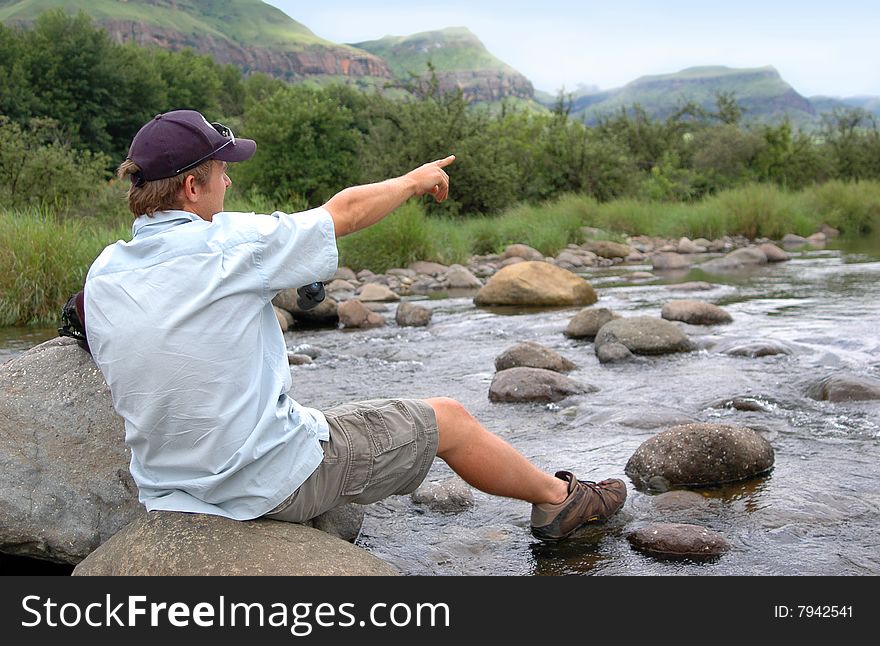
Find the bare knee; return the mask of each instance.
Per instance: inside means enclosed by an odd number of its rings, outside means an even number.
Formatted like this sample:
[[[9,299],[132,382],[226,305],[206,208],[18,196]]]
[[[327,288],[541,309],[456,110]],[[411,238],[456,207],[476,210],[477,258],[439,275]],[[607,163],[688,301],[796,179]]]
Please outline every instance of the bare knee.
[[[482,430],[479,424],[461,403],[454,399],[446,397],[428,398],[426,402],[434,409],[438,427],[439,441],[437,455],[442,457],[444,453],[458,446],[472,433],[476,430]]]

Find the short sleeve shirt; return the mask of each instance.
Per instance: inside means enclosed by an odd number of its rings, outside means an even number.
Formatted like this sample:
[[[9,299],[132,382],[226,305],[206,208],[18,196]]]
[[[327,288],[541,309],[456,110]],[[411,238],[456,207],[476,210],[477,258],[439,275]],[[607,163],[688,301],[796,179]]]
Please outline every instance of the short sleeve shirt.
[[[332,278],[338,261],[333,220],[324,208],[293,214],[218,213],[210,223],[186,211],[166,211],[134,220],[132,241],[110,244],[90,267],[85,286],[86,327],[92,354],[110,388],[114,406],[125,422],[125,440],[131,450],[131,471],[146,509],[207,513],[242,520],[260,517],[289,496],[320,464],[323,454],[319,441],[328,439],[328,424],[320,411],[299,405],[289,394],[292,384],[285,343],[271,301],[280,290]]]

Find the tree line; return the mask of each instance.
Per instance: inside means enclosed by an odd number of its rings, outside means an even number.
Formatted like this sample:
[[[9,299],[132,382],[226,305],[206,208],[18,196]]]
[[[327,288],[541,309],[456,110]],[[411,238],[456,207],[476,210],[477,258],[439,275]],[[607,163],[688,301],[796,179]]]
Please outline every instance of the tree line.
[[[654,118],[638,105],[604,116],[594,127],[570,118],[570,103],[562,94],[553,110],[469,106],[460,93],[441,92],[434,77],[400,84],[393,92],[364,92],[345,85],[288,84],[261,74],[243,75],[241,70],[187,50],[178,53],[115,42],[84,13],[73,16],[57,9],[42,14],[29,29],[0,26],[0,201],[7,210],[41,205],[76,213],[96,208],[95,186],[106,186],[136,130],[156,113],[188,107],[231,126],[235,133],[258,141],[257,155],[234,171],[235,190],[253,203],[293,209],[320,204],[345,186],[396,176],[423,162],[455,153],[458,161],[450,169],[455,189],[447,203],[427,206],[431,212],[447,215],[496,214],[518,203],[540,203],[562,193],[581,193],[602,202],[618,198],[689,202],[755,181],[794,190],[830,180],[880,179],[880,134],[874,115],[860,109],[838,109],[822,116],[821,127],[813,131],[797,130],[787,120],[774,125],[751,124],[733,95],[718,94],[713,110],[687,104],[665,119]]]

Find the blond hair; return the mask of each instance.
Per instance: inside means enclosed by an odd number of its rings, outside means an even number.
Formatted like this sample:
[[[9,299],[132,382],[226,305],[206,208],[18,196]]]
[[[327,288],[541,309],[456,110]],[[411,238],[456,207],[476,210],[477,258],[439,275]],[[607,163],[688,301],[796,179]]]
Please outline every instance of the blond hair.
[[[180,192],[187,176],[192,175],[198,185],[204,185],[209,181],[213,167],[213,160],[209,159],[184,173],[167,178],[143,182],[138,187],[131,181],[132,176],[140,172],[141,168],[130,159],[126,159],[117,169],[117,178],[131,182],[127,196],[130,211],[137,217],[144,214],[151,216],[158,211],[176,209],[181,208]]]

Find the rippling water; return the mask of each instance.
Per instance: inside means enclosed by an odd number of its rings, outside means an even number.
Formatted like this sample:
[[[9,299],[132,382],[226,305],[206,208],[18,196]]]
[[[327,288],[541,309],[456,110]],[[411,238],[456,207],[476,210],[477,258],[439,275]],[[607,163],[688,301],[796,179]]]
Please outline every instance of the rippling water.
[[[739,424],[757,429],[775,447],[776,466],[768,476],[717,488],[697,489],[704,502],[686,510],[669,511],[632,487],[624,510],[606,525],[585,529],[559,546],[541,544],[528,534],[529,504],[475,493],[475,507],[462,513],[439,513],[418,505],[403,495],[369,506],[359,544],[409,574],[706,574],[880,574],[880,402],[823,403],[806,397],[805,384],[837,371],[880,378],[880,245],[875,241],[797,254],[792,261],[734,274],[707,274],[697,270],[634,283],[625,274],[650,267],[617,267],[585,274],[599,292],[598,304],[624,315],[659,315],[663,303],[674,298],[696,298],[719,304],[734,316],[732,325],[685,328],[701,349],[686,354],[652,357],[621,365],[600,365],[589,342],[568,339],[561,333],[578,308],[523,312],[474,308],[470,295],[421,302],[434,310],[429,328],[389,327],[366,331],[305,330],[287,333],[288,345],[310,344],[323,352],[313,365],[293,367],[293,396],[306,405],[324,407],[359,398],[448,396],[459,399],[481,421],[546,470],[569,469],[585,479],[624,477],[624,464],[642,442],[671,425],[691,421]],[[578,364],[570,377],[599,387],[598,392],[550,405],[493,403],[487,399],[496,356],[515,343],[529,339],[551,347]],[[733,549],[716,562],[700,564],[659,561],[633,551],[625,537],[631,530],[652,522],[692,522],[722,533]],[[717,350],[729,343],[774,341],[790,347],[792,354],[750,358],[729,356]],[[742,411],[717,404],[736,396],[752,398],[764,411]],[[687,292],[669,287],[696,279],[714,283],[711,291]],[[437,459],[427,479],[444,479],[453,473]],[[385,315],[393,319],[393,304]]]
[[[633,285],[624,274],[649,267],[625,267],[585,274],[598,290],[599,304],[625,315],[658,315],[663,304],[672,298],[698,298],[719,304],[734,316],[732,325],[685,328],[702,349],[691,353],[648,358],[625,365],[600,365],[589,342],[570,340],[561,333],[578,308],[526,313],[474,308],[470,296],[423,302],[435,312],[427,329],[389,327],[370,331],[306,331],[287,334],[290,347],[304,342],[324,350],[314,365],[294,368],[294,392],[298,400],[321,407],[359,398],[446,395],[462,400],[476,417],[545,469],[569,468],[584,478],[622,477],[627,460],[642,442],[673,424],[695,420],[746,425],[760,431],[776,449],[775,469],[766,477],[718,488],[697,490],[706,504],[673,512],[656,507],[651,496],[632,489],[624,510],[607,525],[582,531],[557,547],[540,544],[528,534],[529,504],[475,493],[476,506],[460,514],[430,511],[401,495],[369,507],[359,543],[408,574],[880,574],[880,486],[880,402],[828,403],[807,398],[804,384],[837,371],[880,377],[880,246],[858,251],[825,250],[799,254],[792,261],[735,274],[710,275],[697,270]],[[556,350],[579,365],[570,377],[600,387],[599,392],[551,405],[491,403],[487,396],[496,356],[517,341],[533,340]],[[625,534],[653,521],[696,523],[720,532],[733,547],[727,555],[710,564],[661,562],[631,549]],[[792,354],[750,358],[723,355],[714,348],[733,342],[777,341],[792,349]],[[738,395],[755,399],[766,412],[747,412],[711,405]],[[711,291],[689,292],[667,288],[673,283],[702,279],[716,284]],[[439,459],[427,478],[432,481],[453,475]]]

